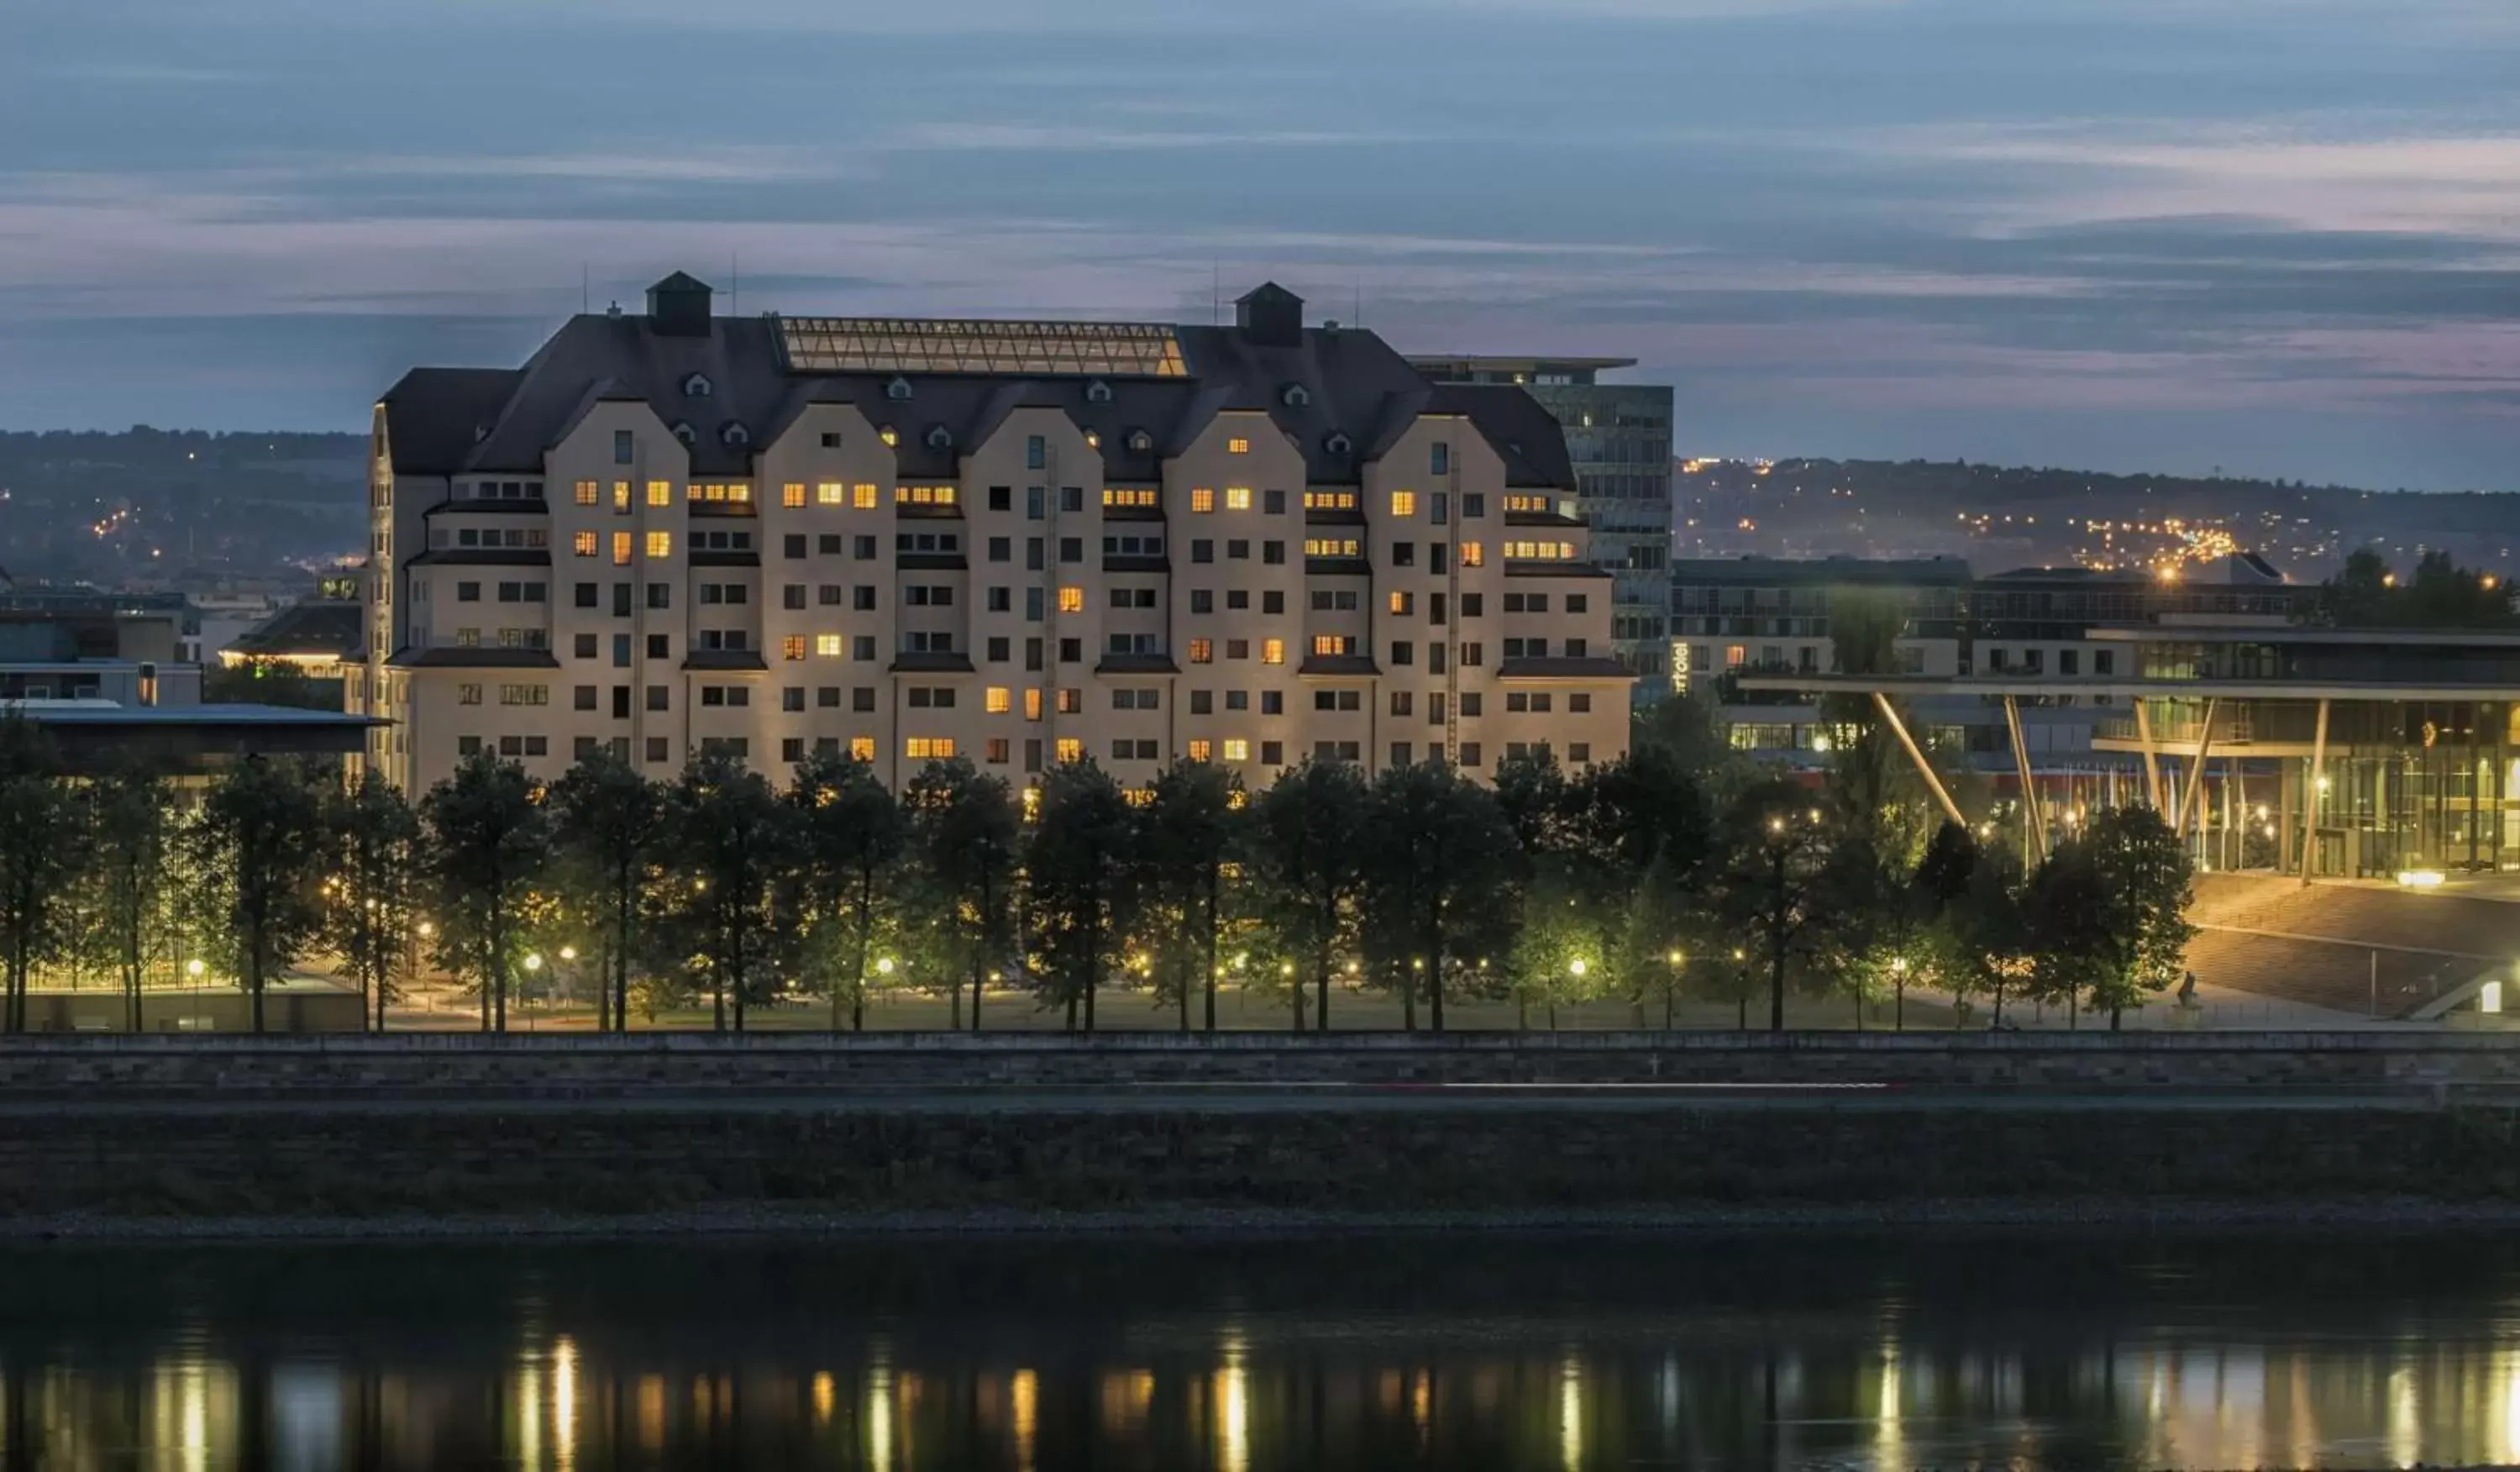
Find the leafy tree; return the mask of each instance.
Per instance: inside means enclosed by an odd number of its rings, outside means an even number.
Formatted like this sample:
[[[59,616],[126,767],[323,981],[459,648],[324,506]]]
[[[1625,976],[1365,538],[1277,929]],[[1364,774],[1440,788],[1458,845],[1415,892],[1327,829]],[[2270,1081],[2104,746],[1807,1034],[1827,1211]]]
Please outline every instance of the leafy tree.
[[[428,833],[427,868],[441,918],[434,952],[439,965],[478,987],[482,1031],[506,1031],[507,1004],[515,966],[523,953],[524,911],[532,887],[545,872],[551,846],[550,822],[538,790],[521,766],[482,751],[465,759],[424,798],[420,811]]]
[[[1642,1022],[1645,991],[1656,983],[1668,987],[1667,942],[1652,941],[1640,950],[1633,935],[1641,907],[1665,914],[1674,925],[1686,910],[1688,892],[1698,884],[1713,841],[1705,790],[1667,751],[1649,746],[1611,763],[1595,764],[1566,788],[1566,842],[1553,857],[1577,888],[1578,907],[1591,931],[1591,992],[1627,995]],[[1647,903],[1642,890],[1658,863],[1664,892]]]
[[[549,803],[562,887],[586,920],[599,971],[597,1027],[628,1031],[629,973],[637,946],[636,932],[653,872],[665,849],[663,797],[657,786],[609,750],[602,748],[577,761],[550,789]]]
[[[170,791],[155,767],[135,761],[115,767],[93,782],[87,791],[90,850],[89,878],[95,892],[105,949],[115,970],[125,999],[127,1031],[144,1031],[143,992],[148,970],[163,956],[171,892],[166,885],[173,863],[174,826],[169,814]]]
[[[1755,763],[1731,745],[1727,728],[1720,716],[1722,703],[1708,686],[1714,682],[1705,680],[1657,701],[1638,713],[1632,723],[1631,752],[1651,750],[1667,758],[1681,771],[1695,774],[1718,807],[1758,779]]]
[[[0,717],[0,959],[6,962],[6,1032],[26,1031],[29,974],[62,947],[69,915],[64,898],[79,871],[83,814],[63,783],[58,754],[47,736],[21,716]]]
[[[963,1026],[961,984],[967,977],[972,989],[971,1028],[978,1031],[983,982],[992,967],[1002,965],[1013,950],[1013,911],[1020,818],[1006,782],[979,773],[966,758],[928,762],[909,788],[904,804],[919,883],[913,895],[917,915],[930,939],[951,997],[953,1027]]]
[[[2421,553],[2409,577],[2400,578],[2377,551],[2366,547],[2350,554],[2343,569],[2321,587],[2320,611],[2330,622],[2346,627],[2507,628],[2520,621],[2513,612],[2510,587],[2497,576],[2458,567],[2447,551]]]
[[[714,1029],[744,1031],[747,1007],[768,997],[790,936],[778,900],[779,884],[798,852],[795,809],[785,804],[763,776],[726,753],[705,750],[687,762],[677,783],[666,793],[664,830],[676,866],[662,884],[664,930],[709,978]]]
[[[398,790],[372,768],[346,789],[327,795],[323,821],[335,844],[334,866],[336,881],[326,928],[328,941],[359,979],[363,998],[372,1000],[374,1029],[384,1032],[387,1005],[395,994],[394,977],[404,955],[412,924],[413,895],[412,876],[420,839],[419,819]]]
[[[266,986],[320,938],[325,919],[320,888],[327,859],[323,805],[312,772],[292,761],[249,757],[227,769],[209,791],[194,833],[212,909],[205,938],[226,971],[240,980],[250,1000],[252,1031],[264,1032]]]
[[[235,667],[220,666],[206,670],[203,680],[202,699],[208,703],[240,703],[337,712],[344,705],[341,679],[315,680],[296,665],[284,661],[250,663]]]
[[[1724,860],[1712,886],[1717,911],[1727,933],[1744,937],[1769,977],[1771,1030],[1783,1031],[1783,1005],[1789,968],[1798,958],[1807,966],[1822,951],[1826,939],[1828,890],[1822,879],[1834,844],[1808,792],[1783,779],[1773,779],[1744,792],[1728,810],[1721,825]]]
[[[1430,1026],[1443,1031],[1446,962],[1462,955],[1503,954],[1511,943],[1519,864],[1513,830],[1498,798],[1442,762],[1427,762],[1386,769],[1371,788],[1364,851],[1363,901],[1368,935],[1406,955],[1408,964],[1389,971],[1401,990],[1405,1027],[1416,1028],[1418,981],[1427,987]]]
[[[2084,1000],[2110,1013],[2113,1031],[2121,1025],[2124,1007],[2140,1004],[2142,994],[2165,991],[2180,976],[2184,951],[2195,931],[2184,918],[2193,873],[2185,851],[2159,813],[2148,807],[2119,807],[2099,812],[2086,829],[2058,845],[2031,877],[2027,908],[2037,937],[2036,975],[2044,990],[2066,1001],[2071,1018]]]
[[[851,1031],[863,1031],[869,957],[877,937],[894,922],[898,883],[895,873],[909,838],[901,807],[868,762],[819,751],[797,766],[786,799],[796,813],[801,858],[795,877],[803,892],[797,907],[804,923],[807,963],[830,998],[832,1031],[839,1032],[843,1001],[847,1004]]]
[[[1316,1030],[1328,1030],[1329,978],[1338,952],[1353,942],[1362,877],[1362,851],[1367,819],[1367,788],[1360,774],[1347,763],[1306,761],[1282,773],[1254,804],[1250,837],[1255,904],[1278,948],[1316,989]],[[1296,1028],[1302,1027],[1301,985],[1295,987],[1293,1001]]]
[[[1077,1028],[1081,1001],[1084,1030],[1095,1031],[1095,997],[1104,977],[1121,967],[1142,875],[1133,862],[1137,827],[1119,786],[1089,759],[1057,765],[1044,779],[1038,814],[1026,847],[1024,863],[1029,926],[1046,1006],[1064,1005],[1068,1029]]]
[[[1137,843],[1143,926],[1158,982],[1177,1002],[1180,1030],[1190,1031],[1193,972],[1203,998],[1204,1031],[1215,1031],[1219,946],[1228,919],[1225,890],[1226,875],[1238,846],[1242,791],[1238,776],[1230,769],[1204,762],[1176,762],[1157,777],[1149,804],[1140,811]]]

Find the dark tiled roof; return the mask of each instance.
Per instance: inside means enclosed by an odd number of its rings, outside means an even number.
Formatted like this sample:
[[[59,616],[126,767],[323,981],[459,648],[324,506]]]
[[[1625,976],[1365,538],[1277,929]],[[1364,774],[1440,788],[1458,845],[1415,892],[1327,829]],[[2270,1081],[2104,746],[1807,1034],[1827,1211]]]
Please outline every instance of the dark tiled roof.
[[[399,474],[448,476],[463,469],[478,449],[477,437],[495,424],[526,375],[519,370],[419,368],[411,371],[383,395],[394,469]]]
[[[1054,408],[1101,438],[1105,483],[1160,483],[1163,465],[1224,410],[1264,412],[1306,458],[1308,483],[1357,484],[1365,458],[1394,441],[1418,413],[1463,415],[1498,448],[1511,485],[1576,490],[1560,431],[1536,401],[1512,386],[1433,386],[1372,332],[1310,328],[1293,344],[1264,343],[1238,327],[1177,327],[1188,378],[1103,380],[1110,396],[1090,402],[1091,378],[909,374],[913,398],[893,401],[885,392],[895,374],[802,376],[786,372],[777,318],[715,317],[706,336],[660,335],[647,316],[606,314],[571,317],[518,370],[415,370],[384,397],[398,473],[542,472],[544,454],[600,401],[646,401],[667,426],[689,426],[694,476],[748,476],[754,449],[769,445],[811,404],[853,403],[876,425],[898,431],[897,475],[906,483],[953,481],[961,448],[978,445],[1018,407]],[[709,380],[711,393],[696,398],[683,391],[695,373]],[[930,444],[929,431],[940,426],[947,443]],[[744,429],[740,442],[728,442],[733,424]]]
[[[1310,655],[1303,660],[1298,669],[1299,676],[1365,677],[1378,676],[1381,672],[1374,661],[1368,655]]]
[[[388,663],[397,667],[414,668],[558,668],[557,658],[549,650],[469,647],[437,647],[420,650],[406,650],[395,655]]]
[[[1599,678],[1633,679],[1633,672],[1609,657],[1552,657],[1530,659],[1510,659],[1501,662],[1497,676],[1502,679]]]
[[[363,649],[362,607],[356,603],[328,600],[310,600],[282,609],[235,640],[229,648],[241,655],[262,657],[301,655],[335,655],[346,659],[358,659]]]
[[[681,668],[696,671],[767,671],[767,663],[762,653],[754,651],[717,650],[690,650]]]
[[[548,549],[473,548],[450,548],[426,551],[409,559],[409,566],[550,566],[551,559]]]

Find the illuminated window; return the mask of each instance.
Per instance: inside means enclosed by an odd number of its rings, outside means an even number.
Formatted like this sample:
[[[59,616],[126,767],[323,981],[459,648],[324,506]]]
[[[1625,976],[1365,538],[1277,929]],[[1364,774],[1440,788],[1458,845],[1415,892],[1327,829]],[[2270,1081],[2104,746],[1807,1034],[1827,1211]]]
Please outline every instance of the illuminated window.
[[[1407,518],[1414,517],[1416,513],[1416,493],[1411,490],[1396,490],[1390,493],[1390,513],[1393,518]]]
[[[1573,544],[1568,542],[1508,542],[1504,545],[1504,555],[1508,560],[1571,560],[1575,554]],[[1468,564],[1471,560],[1465,555],[1463,561]]]
[[[1244,761],[1248,759],[1248,740],[1238,738],[1227,738],[1223,744],[1224,759],[1228,761]]]
[[[1212,662],[1213,648],[1211,640],[1204,638],[1193,638],[1189,641],[1189,658],[1191,663],[1204,665]]]
[[[1355,510],[1357,505],[1356,493],[1352,491],[1306,490],[1304,497],[1304,505],[1306,510]]]
[[[845,504],[846,488],[842,483],[817,483],[815,489],[815,503],[824,506],[837,506]]]
[[[796,509],[806,506],[806,485],[801,483],[785,483],[782,488],[782,508]]]
[[[1729,670],[1736,670],[1742,667],[1745,662],[1746,654],[1745,646],[1730,645],[1725,648],[1725,667]]]
[[[627,514],[631,505],[631,483],[627,482],[616,482],[612,483],[611,502],[613,511],[617,514]]]
[[[984,711],[990,713],[1008,713],[1012,709],[1011,690],[1007,687],[988,687],[984,693]]]
[[[1323,634],[1314,636],[1312,647],[1313,654],[1317,656],[1336,656],[1348,653],[1348,640],[1346,636]]]
[[[652,481],[647,483],[647,504],[652,507],[662,507],[671,505],[671,483],[662,481]]]
[[[894,428],[885,425],[878,432],[878,437],[887,447],[898,446],[898,435]]]
[[[1320,538],[1308,538],[1304,544],[1306,557],[1352,558],[1360,556],[1360,543],[1357,539]]]
[[[694,502],[726,503],[744,503],[750,500],[750,488],[747,484],[727,483],[691,483],[687,487],[687,500]],[[798,500],[791,504],[801,505],[801,486],[798,486]]]
[[[1244,455],[1249,453],[1250,447],[1250,441],[1245,437],[1237,437],[1229,438],[1227,448],[1229,454],[1238,455]]]
[[[806,639],[802,636],[785,636],[782,641],[782,651],[784,660],[790,662],[802,661],[806,655]]]
[[[872,762],[875,757],[875,744],[872,737],[852,737],[849,746],[849,754],[852,759],[864,762]]]
[[[1483,544],[1476,542],[1464,542],[1459,545],[1459,560],[1462,567],[1480,567],[1484,565]]]
[[[1265,665],[1282,665],[1284,661],[1284,647],[1282,639],[1271,638],[1262,641],[1261,651],[1261,662]]]
[[[1388,609],[1391,614],[1397,616],[1407,616],[1413,612],[1413,595],[1406,591],[1394,590],[1388,596]]]
[[[1075,688],[1061,688],[1057,691],[1056,702],[1058,713],[1078,713],[1081,710],[1081,691]]]
[[[1503,499],[1503,509],[1508,513],[1552,513],[1554,508],[1551,498],[1543,496],[1508,494]]]
[[[1029,688],[1024,691],[1024,718],[1031,721],[1040,721],[1043,715],[1043,691],[1038,688]]]
[[[581,480],[574,483],[574,501],[576,505],[590,507],[597,505],[599,501],[600,486],[598,482],[590,480]]]
[[[1068,614],[1082,613],[1084,609],[1084,594],[1081,587],[1073,586],[1061,586],[1058,592],[1058,605],[1059,613]]]
[[[612,534],[611,553],[611,562],[617,566],[628,566],[632,559],[633,540],[632,533],[625,531],[617,531]]]
[[[1225,492],[1225,504],[1228,510],[1249,510],[1251,503],[1251,488],[1246,486],[1228,486]]]
[[[1203,487],[1193,487],[1191,493],[1191,509],[1193,513],[1204,514],[1212,513],[1215,509],[1215,494],[1213,488]]]
[[[1074,738],[1059,738],[1056,744],[1056,759],[1061,763],[1075,762],[1082,759],[1082,747],[1081,740]]]
[[[957,500],[957,486],[948,485],[904,485],[896,487],[895,504],[953,506]]]
[[[912,759],[951,759],[955,754],[956,745],[953,738],[912,737],[905,740],[905,755]]]
[[[815,653],[819,658],[837,659],[842,656],[842,635],[835,633],[824,633],[815,636]]]
[[[672,556],[672,535],[669,531],[656,530],[646,533],[645,556],[651,560],[664,560]]]
[[[1193,761],[1204,762],[1211,759],[1212,750],[1210,741],[1200,739],[1195,739],[1189,742],[1187,748],[1189,759]]]
[[[1102,504],[1106,507],[1151,508],[1158,506],[1158,494],[1153,488],[1127,488],[1105,487],[1102,493]]]
[[[572,533],[572,549],[575,555],[581,557],[595,557],[598,552],[598,534],[592,530],[580,530]]]

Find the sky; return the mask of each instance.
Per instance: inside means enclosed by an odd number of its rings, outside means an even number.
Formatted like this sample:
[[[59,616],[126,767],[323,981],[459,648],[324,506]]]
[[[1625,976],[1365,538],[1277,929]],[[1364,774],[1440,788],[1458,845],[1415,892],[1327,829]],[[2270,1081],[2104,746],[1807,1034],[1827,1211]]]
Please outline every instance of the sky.
[[[2387,487],[2520,489],[2520,5],[2508,0],[22,0],[0,44],[0,428],[362,429],[373,398],[414,363],[513,365],[587,297],[598,310],[676,267],[741,293],[741,311],[1209,320],[1217,301],[1271,277],[1406,349],[1635,356],[1634,377],[1674,384],[1681,454],[1955,458],[2127,471],[2251,474]]]

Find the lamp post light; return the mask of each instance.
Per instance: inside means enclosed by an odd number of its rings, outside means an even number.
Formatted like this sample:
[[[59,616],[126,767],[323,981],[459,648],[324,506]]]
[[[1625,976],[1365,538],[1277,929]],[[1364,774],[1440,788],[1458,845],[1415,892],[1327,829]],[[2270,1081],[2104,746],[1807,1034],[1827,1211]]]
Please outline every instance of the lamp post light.
[[[1738,1011],[1737,1027],[1745,1034],[1748,1030],[1747,1011],[1749,985],[1745,948],[1736,947],[1731,952],[1736,968],[1736,1000]]]
[[[1676,989],[1686,963],[1685,953],[1676,948],[1668,951],[1667,958],[1669,969],[1667,977],[1664,1029],[1667,1033],[1673,1029]]]
[[[1894,1031],[1904,1031],[1904,986],[1910,963],[1903,954],[1891,958],[1890,967],[1894,980]]]

